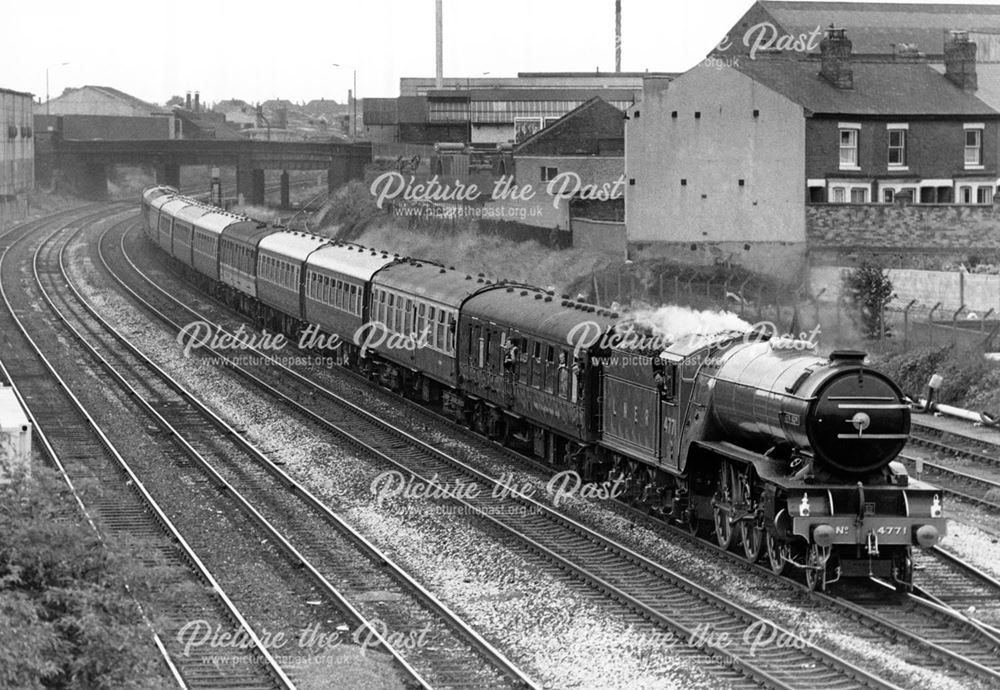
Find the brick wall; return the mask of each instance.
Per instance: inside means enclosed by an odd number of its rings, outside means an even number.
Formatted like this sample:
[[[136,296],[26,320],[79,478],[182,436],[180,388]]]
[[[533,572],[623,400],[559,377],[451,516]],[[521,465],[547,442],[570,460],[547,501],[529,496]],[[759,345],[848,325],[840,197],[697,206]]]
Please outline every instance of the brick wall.
[[[994,205],[982,206],[942,205],[917,205],[901,206],[881,204],[808,204],[806,208],[806,232],[810,247],[847,249],[854,248],[946,251],[951,250],[973,253],[981,249],[1000,249],[1000,207]]]

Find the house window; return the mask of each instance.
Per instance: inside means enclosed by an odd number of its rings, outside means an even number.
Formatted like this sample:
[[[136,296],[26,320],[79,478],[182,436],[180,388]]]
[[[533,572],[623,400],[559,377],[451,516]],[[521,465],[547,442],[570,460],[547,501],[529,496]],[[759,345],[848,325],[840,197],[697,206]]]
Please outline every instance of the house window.
[[[906,131],[901,129],[893,129],[888,132],[889,141],[888,156],[888,166],[902,167],[906,165]]]
[[[977,204],[988,204],[992,203],[993,190],[992,186],[979,186],[977,189]]]
[[[982,129],[966,129],[965,132],[964,162],[966,167],[982,165]]]
[[[867,190],[863,188],[851,188],[851,203],[856,204],[863,204],[867,202]]]
[[[541,182],[548,182],[554,179],[558,174],[558,169],[554,167],[549,167],[541,166]]]
[[[962,204],[972,204],[972,187],[968,186],[960,187],[960,198]]]
[[[854,168],[858,167],[858,137],[859,131],[856,129],[840,129],[840,144],[839,148],[840,164],[840,168]]]
[[[832,190],[832,203],[846,203],[846,192],[845,188],[841,187],[834,187]]]
[[[891,204],[894,200],[895,191],[892,189],[883,189],[883,199],[884,203]]]

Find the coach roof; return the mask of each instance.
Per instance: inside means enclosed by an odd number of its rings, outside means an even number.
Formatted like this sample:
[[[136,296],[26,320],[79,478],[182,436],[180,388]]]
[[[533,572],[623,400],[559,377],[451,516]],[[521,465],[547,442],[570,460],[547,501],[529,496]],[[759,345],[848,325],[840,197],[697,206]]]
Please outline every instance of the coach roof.
[[[397,256],[378,251],[354,244],[336,243],[323,246],[311,255],[306,262],[308,268],[336,273],[367,282],[377,271],[398,260]]]
[[[568,345],[576,344],[570,339],[575,333],[598,337],[607,331],[618,319],[610,311],[591,305],[558,298],[537,287],[500,284],[494,289],[486,290],[470,298],[463,307],[463,315],[489,321],[502,326],[513,325],[521,332]]]
[[[430,262],[413,259],[389,265],[374,275],[372,281],[373,285],[387,287],[450,306],[458,308],[467,297],[493,283],[484,277],[471,275]]]
[[[259,251],[274,254],[302,263],[310,254],[320,247],[328,243],[328,239],[307,233],[291,231],[279,230],[259,241]]]

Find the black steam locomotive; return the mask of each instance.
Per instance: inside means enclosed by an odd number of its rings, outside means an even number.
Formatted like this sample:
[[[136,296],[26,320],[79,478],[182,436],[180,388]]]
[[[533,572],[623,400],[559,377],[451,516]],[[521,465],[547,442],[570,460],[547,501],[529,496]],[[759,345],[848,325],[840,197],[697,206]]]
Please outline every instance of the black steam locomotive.
[[[809,586],[822,588],[843,576],[877,574],[907,588],[912,582],[911,548],[933,546],[945,533],[940,491],[910,479],[895,459],[909,435],[909,409],[894,382],[865,366],[863,353],[837,351],[827,359],[804,353],[802,341],[729,333],[661,342],[609,310],[556,296],[540,288],[474,277],[430,261],[416,260],[267,225],[201,204],[163,186],[143,193],[142,212],[147,236],[206,288],[267,327],[296,336],[307,329],[341,337],[340,361],[399,391],[439,406],[452,417],[547,461],[552,467],[576,469],[588,481],[610,481],[629,499],[742,552],[751,561],[766,556],[775,573],[793,567],[802,570]]]

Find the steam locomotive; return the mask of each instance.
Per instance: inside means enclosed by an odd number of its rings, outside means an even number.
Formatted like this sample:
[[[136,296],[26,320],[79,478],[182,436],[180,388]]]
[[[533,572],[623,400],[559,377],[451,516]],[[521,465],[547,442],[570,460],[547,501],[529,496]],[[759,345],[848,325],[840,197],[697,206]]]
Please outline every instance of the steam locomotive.
[[[287,230],[202,204],[166,186],[144,191],[141,209],[146,235],[205,288],[266,327],[296,337],[308,328],[340,338],[339,361],[388,387],[435,405],[457,420],[562,469],[572,468],[588,481],[613,483],[622,497],[742,553],[750,562],[764,558],[776,573],[799,569],[809,587],[822,589],[844,576],[879,576],[905,589],[912,586],[912,547],[931,547],[946,533],[940,490],[910,478],[896,457],[909,437],[910,410],[896,384],[864,364],[864,353],[843,350],[823,359],[808,351],[802,341],[732,332],[662,341],[654,333],[616,313],[535,287],[473,276],[439,264]]]

